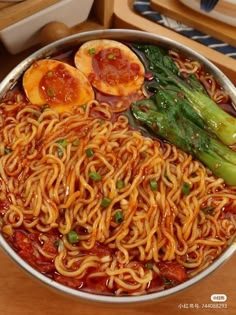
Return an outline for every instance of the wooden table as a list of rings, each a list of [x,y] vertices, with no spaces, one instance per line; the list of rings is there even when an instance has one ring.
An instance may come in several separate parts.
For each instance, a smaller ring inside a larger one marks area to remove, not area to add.
[[[214,308],[214,314],[229,315],[236,315],[236,300],[235,296],[236,290],[236,274],[235,270],[236,262],[236,254],[213,273],[199,283],[175,295],[154,302],[125,305],[103,304],[78,300],[61,294],[50,289],[29,276],[26,272],[21,269],[4,253],[0,250],[0,315],[11,315],[94,315],[152,315],[156,314],[161,315],[190,315],[188,314],[208,315],[212,314],[213,309],[211,307],[212,303],[210,298],[212,294],[216,293],[221,294],[226,294],[228,298],[225,303],[217,303],[228,308]],[[204,308],[207,304],[211,305]]]

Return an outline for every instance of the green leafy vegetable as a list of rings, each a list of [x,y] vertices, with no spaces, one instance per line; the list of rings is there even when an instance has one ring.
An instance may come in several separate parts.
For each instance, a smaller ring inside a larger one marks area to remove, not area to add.
[[[186,113],[185,108],[188,105],[181,99],[177,99],[177,103],[173,97],[173,95],[166,90],[159,89],[151,98],[138,101],[131,106],[132,112],[134,116],[137,120],[145,125],[156,135],[168,141],[197,158],[210,168],[215,175],[224,179],[227,184],[232,185],[236,185],[236,153],[216,139],[205,130],[199,127],[201,123],[201,117],[199,117],[198,123],[190,119]]]
[[[236,142],[236,119],[232,117],[219,108],[206,94],[203,87],[193,75],[190,75],[187,80],[179,74],[178,68],[167,54],[162,50],[157,47],[143,45],[139,47],[145,54],[149,61],[149,67],[155,77],[155,81],[148,84],[148,88],[152,90],[153,94],[150,98],[141,100],[132,104],[131,109],[134,116],[140,123],[148,128],[155,135],[170,142],[186,152],[191,154],[205,164],[215,175],[224,179],[227,184],[232,185],[236,185],[236,153],[226,145]]]
[[[166,52],[165,50],[155,46],[149,45],[136,45],[135,47],[144,53],[149,63],[149,68],[148,70],[152,72],[156,82],[156,86],[166,88],[182,95],[188,101],[189,107],[187,110],[193,109],[196,114],[201,117],[203,122],[208,131],[216,136],[226,145],[233,145],[236,141],[236,119],[220,108],[205,92],[203,87],[193,74],[191,74],[186,78],[178,72],[179,70],[173,61]]]

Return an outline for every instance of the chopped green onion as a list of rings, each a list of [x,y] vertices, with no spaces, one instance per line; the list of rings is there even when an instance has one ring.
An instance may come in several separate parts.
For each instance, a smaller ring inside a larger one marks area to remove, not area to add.
[[[124,188],[125,184],[123,180],[117,180],[116,184],[116,188],[119,189],[120,189]]]
[[[89,54],[93,54],[91,55],[95,54],[96,51],[95,48],[90,48],[89,50]]]
[[[93,149],[89,148],[87,150],[86,148],[86,153],[87,157],[91,157],[95,154],[94,153]]]
[[[63,157],[64,153],[63,154],[63,149],[62,151],[59,147],[57,150],[57,153],[58,157]]]
[[[41,113],[38,112],[38,111],[34,111],[36,112],[33,112],[33,115],[38,119],[39,118]]]
[[[10,148],[5,148],[4,152],[6,156],[7,155],[10,154],[12,151]]]
[[[52,77],[53,75],[53,71],[49,71],[47,74],[48,77]]]
[[[182,190],[183,194],[187,196],[188,195],[189,195],[191,188],[190,184],[186,182],[183,182],[182,186]]]
[[[158,190],[158,185],[156,180],[154,179],[150,179],[149,182],[151,190],[154,191]]]
[[[204,214],[208,215],[212,215],[215,209],[215,207],[213,206],[208,206],[201,209],[202,210]]]
[[[102,125],[105,124],[105,120],[100,120],[100,123],[98,124]]]
[[[55,248],[58,248],[59,244],[59,240],[56,240],[53,245],[54,245]]]
[[[87,105],[85,104],[83,104],[82,107],[85,111],[87,107]]]
[[[65,139],[60,139],[55,142],[61,145],[61,146],[65,148],[68,144],[67,140]]]
[[[64,244],[62,240],[60,239],[58,242],[58,252],[60,252],[64,250]]]
[[[69,242],[69,243],[73,244],[78,242],[79,241],[79,237],[77,233],[75,233],[77,232],[73,230],[71,231],[67,234],[67,238]]]
[[[169,182],[170,180],[167,173],[164,173],[164,176]]]
[[[46,92],[49,97],[54,97],[55,96],[55,92],[53,88],[48,88]]]
[[[115,60],[116,58],[116,56],[115,55],[111,53],[112,54],[108,54],[107,58],[110,60]]]
[[[173,282],[171,280],[165,277],[162,277],[163,282],[167,285],[169,285]]]
[[[41,107],[41,112],[43,112],[47,109],[50,108],[50,105],[46,103],[47,104],[43,104]]]
[[[149,262],[148,261],[145,265],[146,268],[151,270],[152,268],[153,270],[153,263]]]
[[[80,142],[80,141],[79,137],[78,139],[74,140],[72,144],[74,146],[78,146]]]
[[[93,181],[97,181],[101,180],[101,175],[100,174],[95,172],[91,172],[90,174],[89,172],[89,178],[93,180]]]
[[[121,224],[123,221],[123,215],[121,211],[117,211],[115,214],[115,221],[117,224]]]
[[[101,205],[103,208],[107,208],[111,202],[111,201],[108,197],[104,197],[101,203]]]

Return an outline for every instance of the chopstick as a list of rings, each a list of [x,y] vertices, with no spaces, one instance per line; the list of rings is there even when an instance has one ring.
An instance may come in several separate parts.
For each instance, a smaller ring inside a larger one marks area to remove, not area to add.
[[[200,3],[200,8],[204,11],[208,12],[212,11],[218,2],[220,0],[201,0]]]

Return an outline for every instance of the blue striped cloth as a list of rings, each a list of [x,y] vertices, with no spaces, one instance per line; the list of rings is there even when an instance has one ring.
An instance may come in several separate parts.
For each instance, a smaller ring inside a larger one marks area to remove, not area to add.
[[[236,60],[236,48],[228,44],[210,36],[210,35],[206,34],[181,23],[170,18],[151,9],[150,4],[150,0],[135,0],[133,4],[133,9],[144,17],[161,25],[169,28],[181,34],[215,50],[232,58]]]

